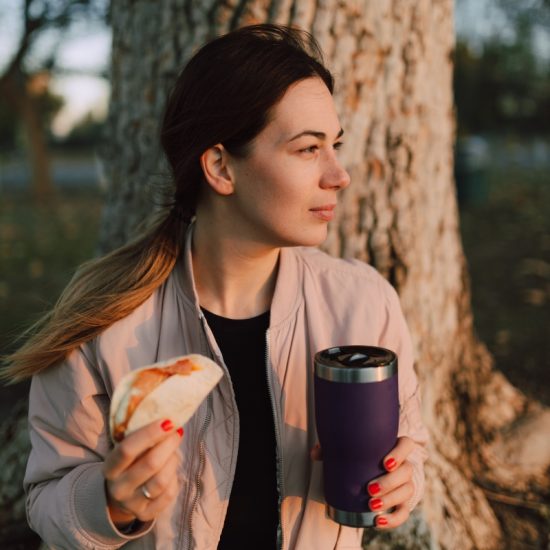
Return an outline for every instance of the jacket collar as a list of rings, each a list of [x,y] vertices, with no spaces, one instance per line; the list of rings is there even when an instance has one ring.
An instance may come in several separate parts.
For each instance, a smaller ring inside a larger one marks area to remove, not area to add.
[[[270,329],[274,328],[291,318],[302,302],[302,282],[303,276],[301,260],[297,247],[285,247],[280,250],[278,266],[278,271],[275,289],[270,311]],[[199,300],[194,279],[192,264],[192,243],[194,228],[194,222],[192,222],[187,230],[184,248],[181,256],[176,265],[176,280],[180,291],[184,298],[196,311],[201,316]]]

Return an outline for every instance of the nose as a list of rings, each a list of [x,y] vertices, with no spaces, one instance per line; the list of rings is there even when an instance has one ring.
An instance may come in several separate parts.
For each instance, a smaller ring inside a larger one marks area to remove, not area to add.
[[[350,183],[350,176],[338,160],[335,156],[328,161],[320,181],[320,186],[325,189],[333,189],[340,190],[346,188]]]

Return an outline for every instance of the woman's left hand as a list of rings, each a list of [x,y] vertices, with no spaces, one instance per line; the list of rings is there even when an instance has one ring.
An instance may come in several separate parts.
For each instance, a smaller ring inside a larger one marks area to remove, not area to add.
[[[377,512],[384,512],[376,517],[376,527],[382,529],[392,529],[402,524],[409,518],[409,511],[407,503],[414,493],[414,487],[412,479],[413,467],[407,460],[415,445],[413,440],[408,437],[400,437],[396,445],[389,454],[384,457],[383,463],[387,473],[369,482],[365,489],[370,496],[369,505],[370,509]],[[317,445],[311,452],[311,458],[315,460],[322,460],[322,451]],[[392,512],[387,511],[395,506]]]
[[[406,459],[413,449],[415,445],[413,440],[407,437],[400,437],[396,445],[389,454],[384,457],[383,463],[387,473],[369,482],[366,488],[367,492],[371,497],[369,501],[369,507],[374,511],[385,511],[376,517],[376,528],[391,529],[403,524],[408,518],[410,513],[407,503],[414,493],[414,487],[412,479],[413,467]],[[387,511],[395,506],[392,512]]]

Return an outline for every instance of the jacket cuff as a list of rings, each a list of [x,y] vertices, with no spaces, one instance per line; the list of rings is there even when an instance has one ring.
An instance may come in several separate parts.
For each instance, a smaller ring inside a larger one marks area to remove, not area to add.
[[[107,547],[115,545],[121,545],[129,541],[137,539],[150,532],[154,525],[154,521],[144,523],[140,522],[132,526],[136,529],[126,534],[117,529],[110,517],[105,490],[105,480],[101,471],[103,463],[93,463],[84,468],[74,482],[72,490],[73,513],[77,524],[82,532],[83,536],[95,544]]]

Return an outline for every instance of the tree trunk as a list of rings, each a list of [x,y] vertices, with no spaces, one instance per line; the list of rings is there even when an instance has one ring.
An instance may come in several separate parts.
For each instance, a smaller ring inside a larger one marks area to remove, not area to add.
[[[104,153],[110,189],[102,227],[101,246],[103,252],[123,243],[153,206],[150,187],[167,176],[157,141],[158,126],[167,92],[178,71],[197,47],[210,38],[241,25],[262,22],[289,23],[310,30],[320,42],[337,82],[335,97],[347,144],[341,154],[353,183],[344,193],[338,219],[332,224],[324,247],[330,254],[357,257],[374,265],[398,290],[413,336],[423,397],[423,416],[432,436],[424,500],[410,520],[399,529],[382,534],[368,531],[364,540],[367,548],[415,548],[482,549],[540,547],[546,545],[543,521],[549,510],[540,502],[549,495],[549,481],[545,474],[550,463],[549,412],[536,403],[530,403],[494,369],[491,356],[474,335],[467,267],[461,245],[453,175],[454,117],[452,95],[453,7],[452,0],[378,0],[364,3],[357,0],[259,0],[187,2],[183,0],[141,1],[120,0],[111,5],[114,30],[110,119],[110,141]]]
[[[31,193],[37,204],[42,204],[54,196],[55,190],[51,174],[50,157],[46,141],[44,126],[40,118],[39,107],[37,103],[37,97],[28,90],[28,76],[16,69],[3,77],[0,81],[0,93],[10,104],[18,112],[24,132],[26,148],[31,169]]]
[[[106,158],[111,193],[103,222],[102,249],[121,244],[152,205],[146,191],[163,170],[156,134],[169,85],[193,51],[207,39],[242,25],[264,22],[292,24],[311,31],[320,42],[337,82],[335,98],[346,138],[342,156],[353,182],[344,194],[338,220],[332,224],[324,248],[333,255],[357,257],[374,265],[398,289],[413,336],[423,396],[423,415],[432,435],[425,500],[408,524],[392,534],[366,536],[369,548],[388,548],[400,542],[406,547],[501,548],[505,536],[508,547],[545,544],[539,523],[544,521],[543,497],[548,496],[549,484],[544,475],[550,463],[550,444],[540,435],[550,426],[549,413],[539,405],[530,403],[493,368],[491,356],[474,335],[467,267],[461,245],[453,173],[454,114],[452,93],[453,5],[451,0],[383,0],[370,2],[326,0],[208,2],[191,4],[182,0],[164,0],[161,8],[154,2],[115,2],[113,8],[114,37],[110,134],[112,138]]]

